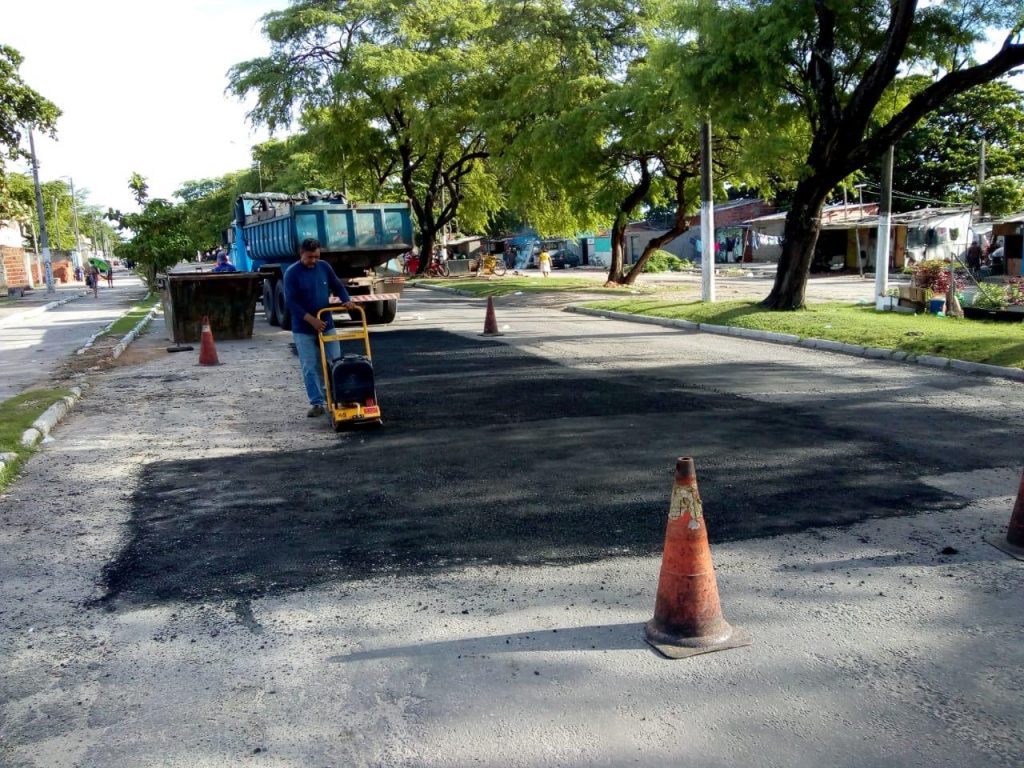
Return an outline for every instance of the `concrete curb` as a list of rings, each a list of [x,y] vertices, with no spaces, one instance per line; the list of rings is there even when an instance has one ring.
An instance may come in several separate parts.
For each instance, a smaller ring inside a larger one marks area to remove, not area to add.
[[[112,359],[116,359],[121,356],[128,347],[142,332],[145,328],[152,320],[161,308],[161,304],[158,301],[151,309],[137,324],[129,333],[125,335],[112,351]]]
[[[488,297],[478,295],[470,292],[444,286],[431,285],[413,284],[406,283],[405,288],[416,288],[453,294],[470,298],[485,299]]]
[[[18,458],[18,455],[16,453],[6,452],[0,452],[0,473],[2,473],[5,468],[7,464],[12,462]]]
[[[33,316],[63,305],[81,298],[87,295],[87,291],[83,293],[48,303],[44,305],[13,314],[0,320],[0,329],[13,321],[22,319]]]
[[[83,395],[83,391],[88,385],[84,383],[70,388],[71,394],[56,402],[43,412],[21,436],[20,443],[24,448],[31,448],[37,445],[47,437],[53,428],[69,413],[72,408]]]
[[[699,324],[689,321],[645,316],[615,311],[595,309],[571,305],[565,311],[605,318],[706,332],[773,343],[801,346],[807,348],[872,359],[890,360],[895,362],[914,363],[930,367],[1004,378],[1024,382],[1024,370],[927,355],[913,355],[900,351],[866,347],[829,340],[810,338],[802,339],[795,335],[709,324]]]

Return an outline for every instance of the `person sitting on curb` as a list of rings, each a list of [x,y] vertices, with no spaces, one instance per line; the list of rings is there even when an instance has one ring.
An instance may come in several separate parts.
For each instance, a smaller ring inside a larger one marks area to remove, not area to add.
[[[330,306],[336,306],[350,310],[356,308],[345,287],[329,264],[320,261],[320,244],[315,238],[308,238],[300,245],[300,259],[286,270],[284,277],[285,298],[291,315],[292,336],[299,358],[302,377],[310,405],[307,417],[317,417],[324,414],[326,401],[318,334],[335,327],[331,314],[324,319],[317,317],[317,310]],[[332,362],[341,356],[340,344],[335,340],[325,344],[328,361]],[[341,305],[330,305],[330,297],[332,293],[343,301]]]

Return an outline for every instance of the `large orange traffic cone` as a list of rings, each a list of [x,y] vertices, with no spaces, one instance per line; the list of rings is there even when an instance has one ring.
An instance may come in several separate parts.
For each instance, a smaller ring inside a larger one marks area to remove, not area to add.
[[[202,322],[201,343],[199,361],[199,365],[219,365],[219,361],[208,317],[204,316]]]
[[[693,460],[689,458],[678,458],[669,511],[654,617],[645,627],[645,640],[665,656],[674,659],[748,645],[753,641],[746,632],[727,623],[722,615],[701,500],[698,489]]]
[[[484,330],[481,336],[501,336],[505,335],[499,331],[496,319],[493,301],[493,297],[489,296],[487,306]]]
[[[988,540],[996,547],[1019,560],[1024,560],[1024,471],[1022,473],[1020,485],[1005,538],[999,537],[994,537]]]

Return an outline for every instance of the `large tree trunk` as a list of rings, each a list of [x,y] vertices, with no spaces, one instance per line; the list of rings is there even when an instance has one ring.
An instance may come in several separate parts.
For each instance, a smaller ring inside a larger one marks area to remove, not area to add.
[[[804,307],[806,282],[821,226],[820,219],[821,210],[832,185],[819,177],[812,177],[799,183],[794,196],[792,206],[786,217],[783,238],[782,253],[779,261],[772,291],[762,304],[765,308],[779,310],[796,310]]]
[[[616,215],[611,232],[611,261],[606,286],[616,285],[621,282],[624,257],[625,228],[628,224],[628,214],[620,208]]]
[[[424,274],[432,261],[436,242],[437,228],[429,226],[427,227],[421,227],[421,239],[419,263],[417,270],[417,274]]]
[[[637,183],[622,202],[617,211],[611,235],[611,262],[605,286],[614,286],[620,284],[623,278],[623,270],[625,231],[629,217],[650,191],[652,179],[647,159],[643,159],[640,166],[641,176]]]
[[[688,217],[686,213],[685,183],[689,176],[681,172],[676,178],[676,213],[672,228],[666,232],[649,240],[640,258],[622,280],[622,284],[633,285],[642,272],[645,265],[652,255],[665,244],[677,238],[688,230]]]

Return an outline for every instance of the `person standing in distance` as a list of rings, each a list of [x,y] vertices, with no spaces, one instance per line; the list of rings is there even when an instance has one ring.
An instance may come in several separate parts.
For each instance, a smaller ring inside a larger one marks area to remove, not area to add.
[[[317,334],[334,327],[332,315],[327,315],[326,320],[316,317],[317,310],[330,306],[329,298],[332,293],[343,301],[341,307],[353,310],[355,306],[345,287],[329,264],[320,261],[320,244],[315,238],[307,238],[301,244],[299,261],[289,267],[284,276],[285,297],[291,316],[292,335],[299,358],[302,376],[310,406],[307,417],[316,417],[325,414],[325,391],[318,339]],[[325,344],[328,360],[332,361],[340,357],[340,345],[336,340]]]

